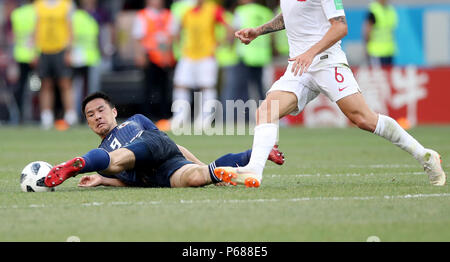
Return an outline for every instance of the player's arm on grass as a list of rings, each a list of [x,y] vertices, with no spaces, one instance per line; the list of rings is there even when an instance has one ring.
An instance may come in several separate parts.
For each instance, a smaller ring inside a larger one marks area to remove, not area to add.
[[[278,31],[285,29],[285,26],[283,16],[281,12],[280,13],[267,23],[255,28],[248,28],[242,29],[236,32],[235,33],[235,37],[237,38],[243,43],[247,45],[256,38],[261,35],[262,35]]]
[[[104,177],[98,174],[93,174],[95,175],[89,175],[81,177],[81,178],[78,185],[80,187],[94,187],[103,185],[104,186],[108,186],[123,187],[127,185],[125,184],[118,179]]]
[[[347,23],[345,17],[346,16],[340,16],[329,19],[331,26],[323,38],[304,53],[288,60],[290,61],[294,61],[292,68],[292,72],[296,75],[300,72],[299,76],[308,69],[312,62],[315,56],[331,47],[337,42],[347,35],[348,31]]]

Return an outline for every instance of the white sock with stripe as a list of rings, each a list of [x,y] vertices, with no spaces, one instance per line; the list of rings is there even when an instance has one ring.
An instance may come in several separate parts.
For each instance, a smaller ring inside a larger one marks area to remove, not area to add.
[[[422,164],[425,153],[425,148],[415,139],[402,128],[395,120],[390,117],[383,115],[379,114],[377,125],[374,133],[388,140],[412,155],[412,156]]]

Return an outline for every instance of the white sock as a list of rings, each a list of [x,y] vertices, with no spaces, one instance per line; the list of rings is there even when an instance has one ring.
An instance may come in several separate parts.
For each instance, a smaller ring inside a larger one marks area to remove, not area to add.
[[[409,134],[393,119],[387,116],[379,114],[377,125],[374,133],[388,140],[412,155],[412,156],[422,164],[423,158],[425,154],[425,148],[415,139]]]
[[[190,90],[189,90],[185,88],[174,88],[173,91],[173,99],[174,101],[178,100],[182,100],[186,101],[190,103],[191,101],[191,99]]]
[[[173,91],[173,101],[175,102],[179,100],[185,101],[190,104],[191,102],[191,97],[190,90],[189,90],[185,88],[174,88]],[[176,112],[174,112],[173,118],[177,120],[177,121],[181,121],[187,119],[189,116],[190,112],[191,111],[187,112],[189,110],[180,110]]]
[[[278,125],[271,123],[267,123],[265,124],[261,124],[255,127],[254,132],[254,137],[252,151],[249,163],[242,169],[250,169],[262,178],[263,169],[270,153],[277,139],[278,129]]]
[[[211,108],[211,102],[209,106],[206,106],[207,102],[211,100],[215,100],[217,97],[217,92],[215,88],[206,88],[208,89],[204,89],[202,93],[202,105],[204,114],[210,114]]]
[[[74,125],[78,123],[78,117],[76,112],[74,111],[76,110],[67,110],[69,111],[65,112],[64,119],[69,125]]]
[[[206,88],[208,89],[203,89],[202,96],[202,110],[203,110],[202,114],[203,122],[211,120],[209,119],[214,113],[214,104],[212,100],[215,100],[217,97],[217,90],[214,88]]]
[[[53,126],[54,120],[54,115],[52,110],[43,110],[40,115],[41,119],[41,124],[44,129],[49,129]]]

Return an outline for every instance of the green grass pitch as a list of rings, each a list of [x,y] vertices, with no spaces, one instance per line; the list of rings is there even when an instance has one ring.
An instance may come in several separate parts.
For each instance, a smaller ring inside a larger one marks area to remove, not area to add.
[[[317,129],[297,128],[280,128],[280,148],[286,155],[286,164],[280,167],[268,162],[265,171],[262,186],[256,190],[243,187],[215,187],[170,189],[158,188],[115,188],[103,187],[84,189],[76,187],[79,177],[68,180],[54,192],[42,193],[22,193],[19,185],[20,171],[27,163],[37,160],[47,161],[53,165],[82,154],[99,145],[99,138],[85,127],[74,128],[65,132],[43,131],[36,127],[2,127],[0,129],[0,241],[65,241],[72,235],[83,241],[292,241],[365,241],[371,236],[376,236],[382,241],[450,241],[450,191],[448,185],[441,187],[431,186],[421,167],[411,156],[379,137],[353,128],[321,128]],[[252,136],[175,136],[170,134],[175,141],[191,150],[198,158],[207,163],[226,153],[244,151],[252,146]],[[421,126],[408,131],[423,144],[439,152],[442,156],[444,170],[450,171],[450,126]]]

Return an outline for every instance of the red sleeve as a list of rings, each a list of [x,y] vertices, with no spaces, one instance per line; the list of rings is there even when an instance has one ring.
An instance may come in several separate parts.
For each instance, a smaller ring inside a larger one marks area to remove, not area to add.
[[[215,21],[223,24],[226,24],[225,17],[224,18],[225,10],[223,7],[219,6],[217,6],[215,14]]]

